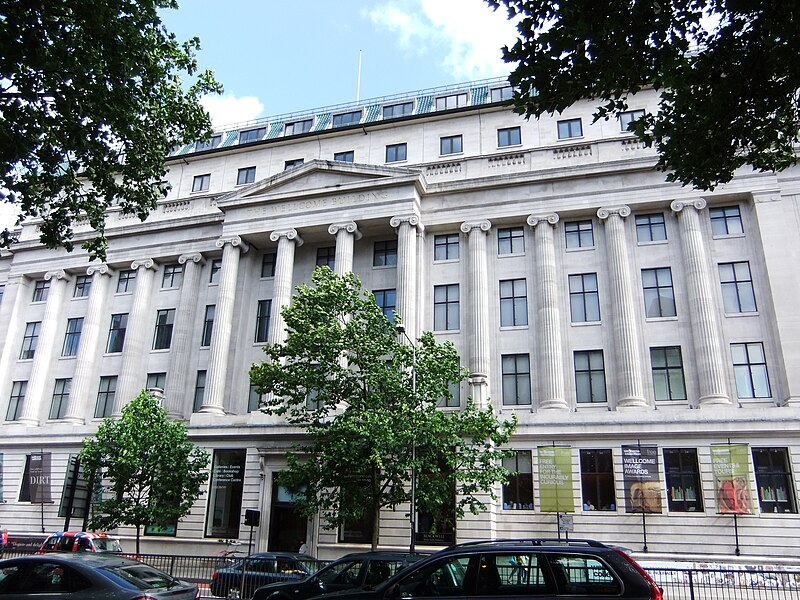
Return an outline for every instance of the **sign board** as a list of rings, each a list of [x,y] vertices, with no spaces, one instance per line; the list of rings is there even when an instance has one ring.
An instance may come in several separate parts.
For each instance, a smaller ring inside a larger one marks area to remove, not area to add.
[[[572,466],[572,453],[570,447],[544,446],[538,448],[538,466],[541,498],[540,507],[543,512],[574,512],[575,505]]]
[[[657,446],[651,445],[637,445],[622,445],[622,460],[626,513],[662,513],[662,500],[661,483],[659,479]]]
[[[574,532],[574,516],[566,514],[558,514],[558,531],[563,532]]]
[[[753,514],[750,492],[749,469],[749,453],[747,444],[715,444],[710,447],[715,492],[718,512],[726,514]]]

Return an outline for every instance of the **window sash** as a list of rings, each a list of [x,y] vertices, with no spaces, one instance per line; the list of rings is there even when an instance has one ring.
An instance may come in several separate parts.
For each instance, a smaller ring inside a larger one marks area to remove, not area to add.
[[[462,153],[462,135],[455,135],[453,136],[440,137],[440,154],[443,155]]]
[[[525,250],[524,241],[524,230],[519,226],[514,228],[504,228],[498,230],[498,254],[523,254]]]
[[[612,451],[608,449],[592,449],[588,450],[580,450],[581,486],[584,509],[591,504],[595,510],[606,511],[612,511],[616,509],[616,503]]]
[[[703,506],[702,489],[696,449],[680,448],[664,448],[663,453],[668,506],[670,511],[679,512],[700,512],[704,510]]]
[[[175,313],[175,309],[166,309],[157,311],[156,323],[153,347],[154,350],[170,348],[174,322]]]
[[[583,248],[594,247],[593,230],[593,225],[591,220],[575,221],[565,223],[565,236],[567,248]]]
[[[572,119],[557,121],[558,139],[565,139],[583,137],[582,122],[580,118],[575,119]]]
[[[527,288],[525,279],[501,280],[499,289],[500,295],[500,321],[501,327],[518,326],[528,326]]]
[[[514,354],[512,355],[503,355],[501,359],[502,367],[502,383],[503,405],[531,405],[531,397],[530,359],[528,354]]]
[[[459,234],[444,234],[434,236],[434,261],[459,260]]]
[[[603,403],[607,402],[603,353],[600,349],[591,351],[575,351],[574,356],[574,363],[576,387],[576,399],[578,403]]]
[[[101,376],[99,385],[94,417],[97,418],[105,418],[111,416],[115,399],[117,380],[117,376]]]
[[[386,145],[386,155],[385,162],[398,162],[407,160],[407,143],[401,143],[399,144]]]
[[[258,302],[257,311],[255,339],[255,343],[264,343],[268,341],[271,312],[271,300],[261,300]]]
[[[434,286],[434,331],[457,330],[460,328],[460,307],[459,284],[450,284],[444,285]]]
[[[521,131],[520,127],[513,127],[511,128],[502,128],[497,130],[498,147],[503,147],[519,145],[521,144]]]
[[[111,317],[111,323],[109,329],[109,335],[107,345],[107,353],[115,353],[122,352],[123,349],[127,325],[128,314],[113,314]]]

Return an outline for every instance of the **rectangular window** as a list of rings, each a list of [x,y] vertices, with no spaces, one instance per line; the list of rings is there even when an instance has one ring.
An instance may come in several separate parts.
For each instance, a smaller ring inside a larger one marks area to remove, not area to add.
[[[261,140],[266,134],[266,127],[260,127],[239,132],[239,144],[249,143]]]
[[[350,151],[338,152],[334,153],[334,161],[353,163],[354,161],[354,151],[352,150]]]
[[[205,311],[204,322],[201,340],[201,347],[207,347],[211,345],[216,306],[214,305],[207,305]]]
[[[448,393],[437,401],[437,407],[457,408],[461,406],[460,398],[461,394],[461,387],[460,382],[448,382]]]
[[[503,86],[505,87],[494,88],[490,90],[490,101],[494,103],[495,102],[501,102],[513,99],[513,86]]]
[[[269,328],[271,312],[271,300],[261,300],[258,302],[257,311],[255,339],[255,343],[264,343],[268,341]]]
[[[293,159],[285,161],[284,166],[284,170],[292,169],[293,168],[301,165],[305,163],[303,158],[299,158],[297,159]]]
[[[205,537],[214,538],[239,539],[242,499],[245,476],[246,450],[214,450],[208,498],[208,507],[206,515],[205,532]]]
[[[373,292],[377,306],[381,309],[382,313],[387,317],[391,323],[394,323],[394,313],[396,309],[396,289],[386,289],[382,290],[377,290]]]
[[[32,301],[35,302],[42,302],[46,301],[49,293],[50,284],[49,280],[40,279],[40,280],[35,281],[34,286]]]
[[[502,128],[497,130],[497,143],[498,147],[505,147],[521,145],[521,131],[520,127],[512,127],[510,128]]]
[[[382,110],[382,115],[383,119],[396,118],[412,114],[413,110],[413,102],[404,102],[396,104],[384,106]]]
[[[64,342],[62,349],[62,357],[69,357],[77,355],[82,329],[84,319],[82,317],[78,318],[68,318]]]
[[[136,271],[132,270],[121,270],[119,274],[116,291],[119,294],[132,292],[135,284],[136,276]]]
[[[663,450],[668,506],[670,512],[703,512],[702,490],[696,449],[690,448],[672,448]]]
[[[259,394],[258,389],[256,385],[250,382],[249,391],[248,408],[248,412],[258,411],[260,407],[261,400],[263,399],[263,395]]]
[[[374,243],[373,266],[397,266],[397,239],[393,240],[379,241]]]
[[[277,252],[268,252],[263,255],[262,259],[261,272],[261,278],[270,278],[275,276],[276,261],[277,257]]]
[[[745,262],[719,263],[718,267],[725,313],[730,314],[736,314],[757,311],[752,278],[749,263]]]
[[[524,237],[524,231],[522,227],[514,227],[510,228],[504,228],[498,229],[498,255],[513,254],[522,254],[525,252]]]
[[[659,401],[678,400],[684,401],[687,399],[686,392],[681,350],[679,346],[670,346],[666,347],[650,347],[650,353],[655,400]]]
[[[575,119],[571,119],[558,121],[557,124],[558,139],[565,139],[583,137],[582,126],[582,122],[580,118]]]
[[[237,176],[237,185],[243,185],[252,183],[255,181],[256,169],[255,165],[250,167],[247,167],[238,169]]]
[[[164,268],[161,287],[163,289],[177,289],[181,287],[183,275],[183,265],[177,264],[170,265],[165,265]]]
[[[616,505],[612,453],[611,449],[593,449],[589,450],[580,450],[580,460],[583,506],[584,510],[595,510],[616,511]]]
[[[453,136],[440,137],[440,154],[443,155],[453,154],[462,152],[462,135],[455,135]]]
[[[101,376],[98,392],[94,417],[97,418],[105,418],[112,416],[116,391],[117,380],[117,376]]]
[[[166,372],[157,372],[153,373],[148,373],[146,383],[146,389],[159,389],[163,391],[166,386]]]
[[[194,392],[193,409],[193,413],[198,413],[203,405],[206,383],[206,370],[198,370],[196,378],[196,383]]]
[[[575,351],[574,356],[575,379],[576,385],[576,398],[578,403],[605,403],[607,399],[604,368],[604,359],[602,350],[595,350],[591,351]]]
[[[501,356],[502,368],[502,399],[504,405],[531,405],[531,397],[530,358],[528,354],[513,354]]]
[[[386,145],[386,157],[385,162],[392,162],[405,161],[407,158],[407,143],[402,143],[398,144]]]
[[[720,207],[710,208],[709,213],[712,231],[713,236],[726,236],[743,234],[743,225],[739,206],[728,206],[726,207]]]
[[[533,480],[531,452],[527,450],[517,451],[512,455],[503,458],[502,465],[510,472],[507,484],[503,484],[503,509],[533,509]]]
[[[731,348],[738,398],[767,398],[771,396],[767,367],[763,346],[761,342],[731,344]]]
[[[501,327],[519,326],[528,326],[528,320],[527,289],[525,279],[501,280],[499,285],[500,299],[500,323]]]
[[[202,174],[194,177],[193,182],[192,188],[192,192],[208,191],[210,186],[210,182],[211,174]]]
[[[209,284],[218,284],[222,265],[222,259],[214,259],[211,262],[210,269]]]
[[[642,269],[642,279],[646,318],[676,317],[676,309],[671,268]]]
[[[26,325],[22,346],[19,358],[22,360],[31,359],[34,357],[37,348],[39,335],[41,327],[41,322],[29,322]]]
[[[645,116],[645,110],[640,109],[622,112],[619,116],[620,128],[621,132],[627,132],[632,131],[632,123]]]
[[[594,247],[593,230],[593,225],[591,220],[567,222],[565,224],[566,248],[589,248]]]
[[[569,275],[568,279],[570,303],[571,323],[591,322],[600,322],[599,293],[596,273],[581,274]]]
[[[221,143],[222,137],[221,133],[216,135],[212,135],[210,139],[202,141],[197,141],[195,144],[195,150],[198,151],[208,150],[216,148]]]
[[[434,261],[442,261],[459,260],[459,234],[445,234],[434,236]]]
[[[76,282],[73,297],[77,298],[88,297],[91,289],[92,277],[88,275],[81,275],[76,277]]]
[[[460,324],[459,284],[451,284],[434,286],[434,331],[459,330]]]
[[[109,330],[106,353],[117,353],[122,352],[123,349],[127,326],[128,314],[112,314]]]
[[[316,266],[328,266],[331,270],[335,270],[335,246],[330,246],[328,247],[321,247],[317,249]]]
[[[754,468],[760,506],[762,513],[797,513],[797,507],[795,502],[794,485],[790,468],[788,452],[786,448],[752,448]]]
[[[28,381],[14,381],[12,384],[12,389],[6,415],[6,421],[17,421],[21,413],[22,405],[24,401],[27,390]]]
[[[440,97],[437,97],[435,101],[436,110],[438,111],[467,106],[467,93],[459,93]]]
[[[667,240],[664,215],[661,212],[656,214],[637,215],[635,219],[637,236],[637,242],[649,242],[662,241]]]
[[[175,316],[175,309],[162,309],[157,311],[156,323],[154,336],[153,349],[156,350],[170,348],[173,329]]]
[[[55,382],[53,395],[49,415],[49,419],[53,420],[58,419],[62,419],[66,413],[71,386],[71,379],[68,378],[64,379],[56,379]]]
[[[311,130],[313,123],[313,119],[306,119],[298,121],[285,124],[284,136],[296,135],[309,132]]]
[[[360,122],[362,115],[362,111],[358,110],[345,113],[339,114],[333,116],[333,123],[332,125],[334,128],[357,124]]]

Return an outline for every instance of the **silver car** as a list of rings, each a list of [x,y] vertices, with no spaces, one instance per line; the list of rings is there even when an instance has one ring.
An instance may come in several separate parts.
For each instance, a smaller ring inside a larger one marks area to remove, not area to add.
[[[89,553],[67,554],[51,554],[28,556],[0,561],[0,596],[4,600],[28,599],[41,596],[50,600],[79,598],[83,600],[131,600],[144,598],[179,600],[196,600],[200,598],[198,586],[178,580],[169,575],[142,562],[114,555]]]

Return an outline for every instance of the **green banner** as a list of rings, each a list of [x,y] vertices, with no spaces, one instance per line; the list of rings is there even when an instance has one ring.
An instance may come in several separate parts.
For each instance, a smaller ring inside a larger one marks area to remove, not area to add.
[[[749,452],[747,444],[715,444],[710,447],[715,492],[718,512],[728,514],[753,514],[750,491],[749,468]]]
[[[575,506],[572,465],[572,449],[568,447],[543,446],[538,448],[538,467],[540,495],[540,508],[542,512],[574,512]]]

